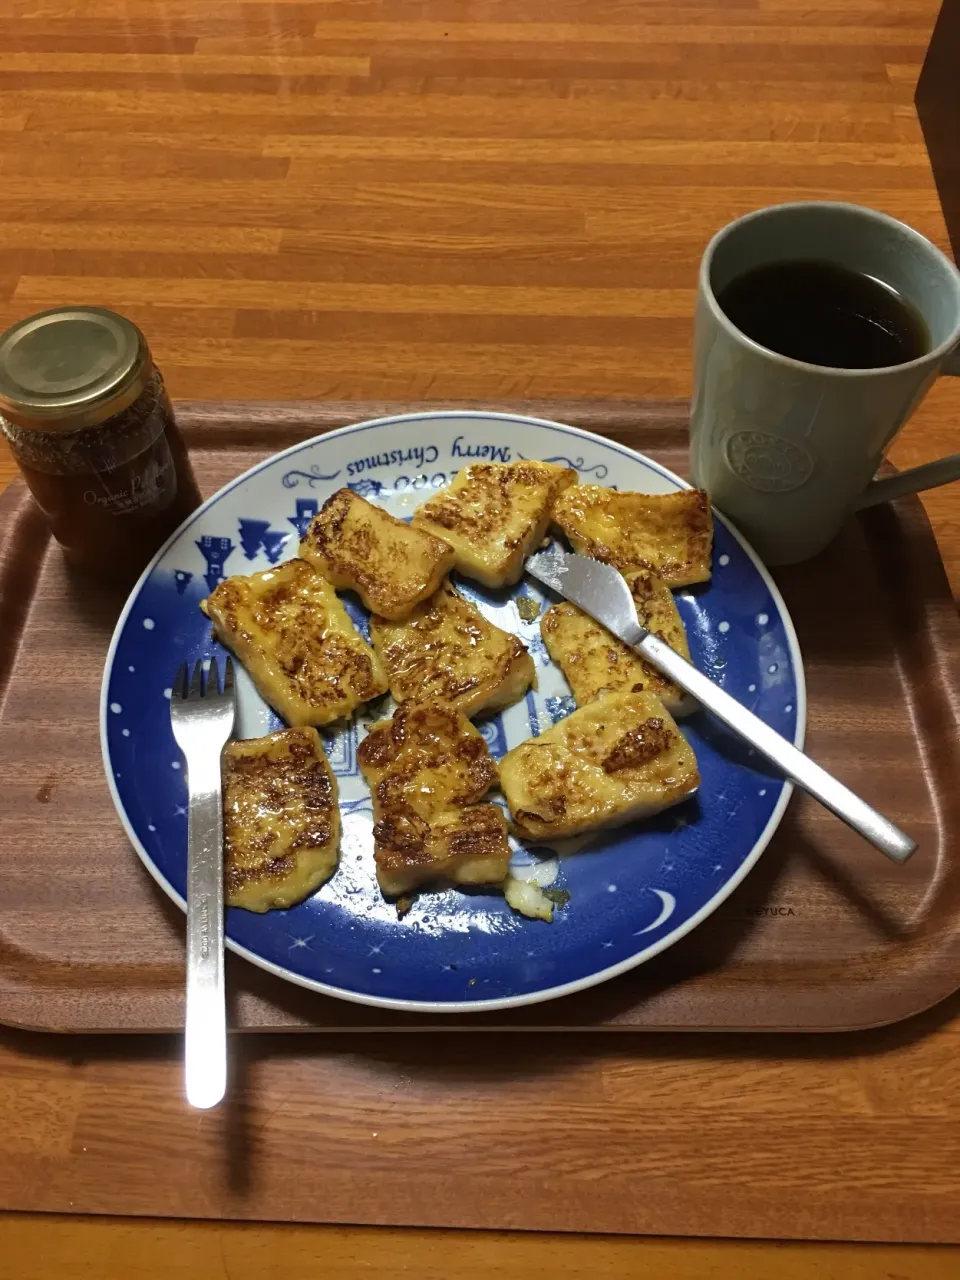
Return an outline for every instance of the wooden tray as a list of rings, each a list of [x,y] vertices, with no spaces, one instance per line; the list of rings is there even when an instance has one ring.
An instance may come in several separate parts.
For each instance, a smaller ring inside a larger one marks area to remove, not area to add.
[[[241,1030],[488,1028],[715,1030],[843,1030],[897,1021],[940,1001],[960,984],[960,744],[957,671],[960,625],[933,537],[919,501],[911,499],[862,514],[818,561],[776,574],[796,624],[808,674],[810,750],[920,840],[920,850],[905,868],[896,868],[805,797],[795,800],[763,859],[739,891],[703,926],[663,956],[614,982],[565,1000],[501,1014],[432,1018],[375,1011],[308,993],[230,956],[231,1024]],[[46,1030],[160,1032],[182,1026],[183,920],[140,866],[115,816],[101,771],[97,710],[102,663],[122,595],[66,571],[22,485],[16,483],[0,503],[0,1022]],[[238,404],[178,405],[202,488],[209,493],[263,456],[342,423],[399,411],[398,406],[364,404]],[[682,472],[686,462],[686,406],[679,403],[553,403],[502,406],[583,426],[620,440]]]

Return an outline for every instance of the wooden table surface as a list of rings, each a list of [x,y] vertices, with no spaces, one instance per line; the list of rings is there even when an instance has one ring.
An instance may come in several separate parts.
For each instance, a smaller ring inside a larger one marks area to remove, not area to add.
[[[144,326],[175,397],[506,398],[687,395],[695,267],[706,238],[728,219],[761,204],[805,196],[859,200],[904,218],[945,248],[947,240],[911,97],[938,6],[928,0],[589,0],[9,0],[0,19],[0,324],[65,301],[112,305]],[[958,1274],[957,1251],[922,1247],[586,1238],[5,1216],[0,1218],[0,1267],[5,1279],[193,1275],[243,1277],[352,1276],[524,1276],[663,1273],[674,1277],[946,1277]],[[867,1035],[778,1061],[770,1045],[739,1041],[722,1133],[739,1123],[752,1142],[770,1145],[816,1101],[819,1117],[860,1114],[864,1141],[889,1149],[891,1180],[909,1142],[937,1142],[956,1156],[960,1134],[960,1024],[948,1009],[918,1035],[880,1049]],[[0,1159],[54,1160],[75,1142],[82,1113],[116,1072],[116,1046],[0,1031]],[[669,1123],[690,1124],[683,1100],[715,1074],[707,1043],[663,1038],[652,1060],[633,1039],[605,1053],[603,1070],[642,1080]],[[954,450],[960,387],[943,381],[904,432],[892,455],[903,466]],[[155,1089],[180,1089],[179,1046],[170,1042],[126,1062],[113,1123],[130,1126]],[[926,499],[955,589],[960,585],[960,496],[954,487]],[[940,1195],[960,1192],[956,1159],[945,1159]],[[0,457],[0,483],[13,474],[9,458]]]

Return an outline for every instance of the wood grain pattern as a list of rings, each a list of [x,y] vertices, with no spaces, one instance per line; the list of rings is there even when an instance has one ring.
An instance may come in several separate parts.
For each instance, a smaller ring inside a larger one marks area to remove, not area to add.
[[[798,194],[857,199],[905,218],[945,247],[945,232],[911,100],[938,0],[712,0],[474,0],[468,8],[457,0],[11,0],[0,17],[0,175],[0,324],[71,291],[126,310],[144,326],[178,397],[484,397],[687,395],[690,385],[688,297],[703,240],[737,212]],[[790,1229],[848,1231],[818,1173],[841,1153],[864,1200],[879,1187],[890,1204],[903,1161],[918,1172],[917,1146],[942,1151],[944,1163],[929,1172],[933,1196],[956,1203],[958,1029],[950,1007],[910,1028],[830,1042],[633,1041],[603,1050],[573,1043],[550,1076],[574,1082],[563,1115],[548,1109],[542,1055],[531,1042],[517,1066],[528,1095],[527,1122],[541,1114],[552,1142],[571,1125],[632,1123],[633,1147],[617,1148],[595,1182],[550,1144],[560,1205],[579,1177],[605,1195],[616,1189],[615,1161],[646,1173],[652,1221],[666,1191],[656,1152],[680,1133],[688,1219],[751,1192],[745,1230],[775,1234],[782,1225],[763,1206],[757,1180],[768,1168],[793,1201]],[[0,1166],[16,1178],[60,1177],[65,1204],[91,1175],[89,1133],[110,1142],[118,1184],[136,1163],[135,1181],[160,1212],[164,1191],[142,1171],[152,1161],[163,1185],[185,1177],[197,1212],[207,1212],[229,1161],[236,1179],[255,1186],[265,1145],[281,1153],[306,1095],[289,1169],[300,1182],[346,1149],[359,1178],[382,1160],[364,1125],[389,1140],[388,1171],[404,1142],[431,1151],[449,1134],[414,1126],[433,1091],[450,1101],[451,1080],[483,1102],[501,1049],[439,1068],[436,1043],[418,1059],[400,1055],[401,1042],[309,1047],[276,1060],[269,1045],[241,1069],[231,1143],[222,1146],[224,1117],[188,1116],[178,1103],[178,1048],[0,1034]],[[956,1270],[956,1253],[654,1242],[377,1233],[17,1219],[0,1222],[4,1276],[161,1275],[194,1269],[198,1246],[212,1251],[211,1274],[343,1274],[543,1274],[635,1274],[656,1268],[681,1277],[943,1276]],[[958,389],[942,385],[924,405],[893,450],[900,466],[955,450]],[[926,498],[955,588],[960,586],[960,505],[950,489]],[[701,1151],[730,1151],[722,1181],[701,1166]],[[464,1123],[449,1136],[454,1153],[468,1149]],[[583,304],[569,307],[561,291],[583,289]],[[143,1126],[143,1146],[118,1141]],[[529,1193],[521,1186],[510,1201],[517,1213]],[[542,1136],[524,1129],[532,1153]]]
[[[0,1241],[9,1280],[91,1280],[108,1275],[130,1280],[195,1274],[198,1256],[205,1257],[204,1273],[212,1280],[313,1280],[317,1275],[344,1280],[389,1280],[408,1275],[420,1280],[488,1280],[493,1262],[505,1280],[593,1280],[600,1266],[606,1280],[636,1280],[637,1276],[663,1275],[675,1280],[718,1280],[776,1274],[782,1280],[955,1280],[957,1253],[953,1248],[822,1244],[765,1244],[725,1241],[677,1241],[522,1234],[284,1226],[263,1224],[180,1223],[123,1219],[74,1219],[51,1216],[0,1216]]]

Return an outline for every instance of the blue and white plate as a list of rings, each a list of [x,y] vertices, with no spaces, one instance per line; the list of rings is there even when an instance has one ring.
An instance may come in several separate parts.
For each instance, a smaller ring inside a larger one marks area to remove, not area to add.
[[[343,828],[340,869],[313,897],[293,909],[260,915],[230,908],[226,919],[227,946],[266,970],[316,991],[371,1005],[435,1012],[506,1008],[561,996],[606,980],[661,952],[707,917],[748,873],[769,841],[789,800],[790,786],[752,767],[752,757],[700,712],[683,724],[699,761],[702,784],[697,798],[654,819],[588,840],[575,851],[515,847],[514,873],[570,893],[550,924],[517,916],[497,893],[449,890],[423,893],[402,921],[380,895],[374,876],[371,801],[356,764],[360,724],[325,735],[325,746],[339,782]],[[121,614],[107,658],[101,702],[101,734],[106,773],[119,815],[145,866],[174,901],[184,907],[187,789],[168,714],[171,685],[179,664],[219,652],[198,603],[226,576],[264,569],[296,554],[298,539],[324,500],[343,484],[403,517],[471,460],[546,459],[574,467],[583,481],[648,492],[669,492],[686,486],[679,478],[643,456],[589,433],[546,421],[497,414],[436,412],[384,419],[343,429],[299,445],[262,463],[225,487],[188,519],[147,568]],[[801,746],[805,719],[804,680],[796,636],[781,597],[759,560],[729,524],[717,520],[712,583],[678,594],[694,662],[786,736]],[[480,727],[494,757],[554,724],[575,708],[568,688],[540,641],[538,621],[524,622],[515,603],[520,594],[545,599],[532,581],[498,593],[461,580],[459,587],[499,626],[520,636],[536,660],[539,689]],[[238,734],[248,738],[281,726],[242,673]],[[368,619],[350,596],[347,606],[363,631]]]

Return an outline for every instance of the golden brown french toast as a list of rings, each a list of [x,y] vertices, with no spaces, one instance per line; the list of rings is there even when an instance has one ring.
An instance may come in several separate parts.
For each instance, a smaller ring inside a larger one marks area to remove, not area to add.
[[[306,560],[294,559],[268,570],[247,576],[233,576],[220,583],[200,606],[213,623],[216,636],[234,652],[251,677],[262,697],[291,725],[323,725],[351,714],[358,705],[384,694],[389,686],[380,660],[355,629],[332,586]]]
[[[397,896],[431,881],[449,879],[465,885],[502,884],[510,861],[505,814],[497,805],[477,803],[497,781],[497,769],[480,734],[461,712],[443,702],[417,703],[402,703],[391,720],[376,723],[358,749],[359,766],[373,793],[375,856],[378,882],[384,895]]]
[[[632,693],[605,693],[537,737],[527,740],[509,752],[500,762],[500,779],[518,835],[537,840],[565,837],[620,825],[656,813],[693,795],[700,783],[694,752],[659,699],[650,692]]]
[[[469,465],[458,472],[451,485],[428,500],[414,513],[413,526],[439,536],[454,548],[458,571],[492,588],[517,583],[523,572],[524,560],[539,546],[549,525],[555,500],[559,494],[577,481],[576,471],[557,464],[533,461],[520,461],[512,463],[482,463]]]
[[[447,581],[429,599],[416,606],[407,619],[397,622],[375,616],[371,617],[371,641],[387,672],[391,692],[396,701],[446,701],[468,716],[508,706],[520,699],[534,680],[534,663],[520,639],[494,626]]]
[[[572,604],[564,602],[551,606],[540,620],[541,634],[550,656],[561,669],[580,707],[606,691],[637,692],[648,690],[658,695],[672,715],[688,714],[696,707],[695,702],[672,682],[595,620]],[[623,573],[634,599],[640,623],[689,660],[689,648],[685,631],[672,592],[656,575],[647,570],[632,570]]]
[[[411,527],[347,488],[341,488],[325,502],[313,520],[300,544],[300,556],[312,563],[336,588],[355,590],[371,612],[393,620],[405,617],[421,601],[434,593],[454,563],[454,552],[446,542],[427,531]]]
[[[563,492],[555,504],[553,522],[563,532],[576,552],[610,563],[620,569],[645,568],[653,571],[672,588],[710,580],[713,525],[710,498],[704,490],[694,489],[654,495],[618,490],[596,485],[578,485]]]
[[[222,762],[224,821],[225,899],[228,905],[258,912],[291,907],[313,893],[332,875],[338,864],[340,833],[337,784],[315,728],[303,727],[279,731],[264,737],[227,743]]]

